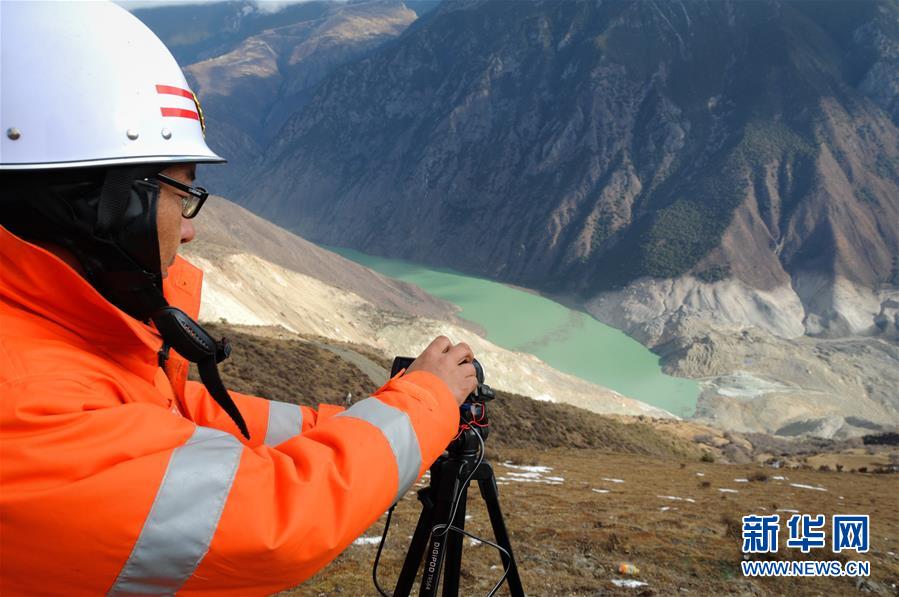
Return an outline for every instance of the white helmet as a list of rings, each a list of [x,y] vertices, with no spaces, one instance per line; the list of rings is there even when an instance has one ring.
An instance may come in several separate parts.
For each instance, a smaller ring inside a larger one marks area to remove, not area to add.
[[[146,163],[225,162],[206,145],[204,137],[205,124],[200,106],[173,56],[155,34],[128,11],[109,2],[0,2],[0,170],[52,169]]]

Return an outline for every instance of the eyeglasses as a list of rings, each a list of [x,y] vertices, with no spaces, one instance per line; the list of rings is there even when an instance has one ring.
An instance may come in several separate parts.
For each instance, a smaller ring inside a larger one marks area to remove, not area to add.
[[[182,216],[189,219],[193,218],[197,215],[208,196],[206,189],[202,187],[193,187],[185,184],[177,180],[162,174],[156,174],[153,178],[178,190],[189,194],[181,197],[182,209]]]

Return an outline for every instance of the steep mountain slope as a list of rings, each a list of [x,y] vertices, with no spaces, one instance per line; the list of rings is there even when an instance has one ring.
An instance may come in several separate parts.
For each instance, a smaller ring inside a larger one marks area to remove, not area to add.
[[[753,316],[785,305],[757,297],[754,292],[784,293],[796,316],[775,331],[788,336],[803,333],[871,331],[880,302],[857,317],[839,306],[844,285],[871,290],[899,281],[899,26],[894,2],[588,2],[446,2],[411,26],[399,39],[336,71],[322,82],[305,108],[282,128],[263,160],[264,174],[245,186],[241,201],[253,210],[312,239],[386,255],[417,259],[585,300],[638,280],[674,278],[688,273],[698,286],[727,281],[752,304]]]
[[[292,24],[299,21],[322,19],[332,8],[327,0],[288,4],[269,3],[268,7],[277,7],[277,10],[266,10],[266,4],[242,0],[217,2],[202,2],[194,4],[170,4],[132,10],[133,14],[153,30],[173,53],[179,64],[183,66],[228,52],[248,37],[258,34],[266,30]]]

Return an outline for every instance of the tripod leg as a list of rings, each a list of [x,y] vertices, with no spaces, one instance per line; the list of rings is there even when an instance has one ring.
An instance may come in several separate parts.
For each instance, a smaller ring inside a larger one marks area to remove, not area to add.
[[[434,503],[432,497],[432,487],[419,491],[419,499],[422,503],[422,510],[406,555],[400,575],[395,586],[394,597],[405,597],[410,594],[427,544],[433,522],[433,515]]]
[[[497,544],[504,548],[509,555],[501,553],[503,565],[509,569],[506,581],[513,597],[524,597],[524,593],[508,534],[500,507],[495,477],[492,469],[488,463],[484,462],[481,466],[486,468],[486,474],[478,476],[479,488],[482,496],[485,501]]]
[[[432,484],[438,481],[434,508],[431,519],[431,526],[447,523],[451,514],[452,504],[461,484],[460,471],[465,462],[457,460],[447,460],[441,463],[439,474],[435,476],[432,471]],[[447,546],[447,541],[453,534],[441,532],[439,535],[431,534],[426,550],[425,563],[419,591],[419,597],[436,597]]]
[[[449,530],[446,536],[446,549],[443,586],[443,597],[456,597],[459,592],[459,583],[464,535],[455,531]],[[460,490],[458,509],[452,525],[460,529],[464,529],[466,511],[468,486]]]

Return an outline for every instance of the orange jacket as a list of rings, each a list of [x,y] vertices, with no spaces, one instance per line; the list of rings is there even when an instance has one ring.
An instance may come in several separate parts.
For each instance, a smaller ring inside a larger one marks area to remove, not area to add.
[[[450,442],[457,429],[458,409],[445,383],[429,373],[417,372],[389,381],[373,395],[344,411],[323,405],[316,410],[232,393],[249,426],[252,441],[243,441],[232,421],[214,402],[201,384],[186,381],[187,363],[172,351],[165,373],[158,366],[159,337],[155,330],[119,311],[58,257],[0,228],[0,531],[0,592],[4,594],[141,594],[240,595],[268,594],[302,582],[327,564],[414,483]],[[180,258],[164,283],[169,303],[197,316],[202,273]]]

